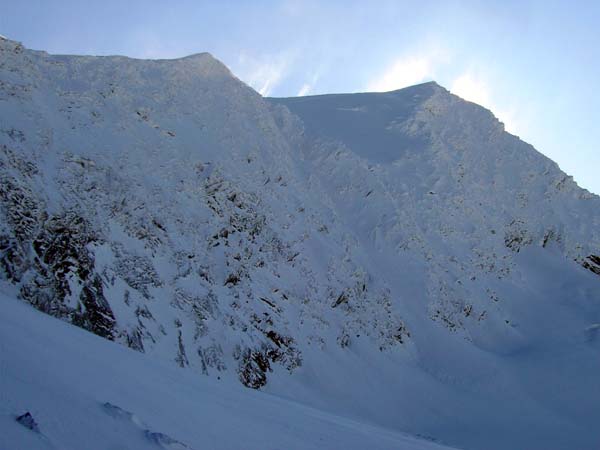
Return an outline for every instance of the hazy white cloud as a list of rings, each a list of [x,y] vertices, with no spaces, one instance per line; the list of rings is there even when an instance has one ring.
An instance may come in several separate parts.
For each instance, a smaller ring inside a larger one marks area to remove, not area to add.
[[[277,85],[284,79],[288,72],[290,67],[290,58],[286,55],[281,55],[273,57],[263,58],[259,60],[250,57],[242,53],[238,59],[238,67],[236,71],[241,79],[257,91],[263,96],[269,96]]]
[[[298,97],[304,96],[310,93],[311,89],[312,89],[312,85],[308,83],[304,83],[300,89],[297,94]]]
[[[314,87],[318,80],[320,76],[319,70],[318,72],[314,73],[310,80],[305,82],[301,87],[297,94],[297,96],[305,96],[309,94],[313,91]]]
[[[479,104],[485,107],[491,106],[489,89],[487,85],[483,80],[475,78],[470,72],[466,72],[454,80],[450,89],[455,94],[468,101]]]
[[[397,60],[380,75],[369,82],[366,89],[373,92],[382,92],[394,90],[413,85],[433,78],[434,72],[433,64],[430,57],[410,57]]]
[[[517,118],[517,113],[515,109],[498,111],[497,116],[505,125],[505,130],[512,134],[519,136],[523,136],[523,127],[521,123]]]
[[[466,100],[480,105],[492,111],[497,118],[504,123],[506,130],[511,133],[516,134],[520,133],[520,128],[515,108],[508,109],[499,107],[494,100],[494,96],[488,83],[481,77],[476,76],[472,72],[467,71],[455,79],[452,84],[450,89],[453,93]]]

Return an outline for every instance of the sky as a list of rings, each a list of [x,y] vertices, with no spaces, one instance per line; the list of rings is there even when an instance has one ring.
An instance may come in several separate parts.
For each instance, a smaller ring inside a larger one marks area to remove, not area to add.
[[[279,1],[105,0],[101,1],[69,0],[0,0],[0,34],[23,43],[30,48],[65,54],[118,54],[142,58],[174,58],[207,51],[226,64],[236,76],[266,96],[295,96],[345,92],[386,91],[433,80],[457,95],[487,107],[504,123],[508,131],[518,136],[555,161],[584,188],[600,195],[600,88],[600,1],[527,1],[505,0],[421,1],[285,0]]]

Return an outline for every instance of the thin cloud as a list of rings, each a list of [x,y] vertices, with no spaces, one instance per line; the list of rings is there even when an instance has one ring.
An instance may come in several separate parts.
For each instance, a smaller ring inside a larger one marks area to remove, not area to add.
[[[367,86],[367,91],[376,92],[383,92],[395,90],[422,82],[433,78],[434,70],[431,59],[427,57],[410,57],[397,60],[383,72],[384,73],[370,81]]]
[[[455,79],[450,89],[453,93],[466,100],[480,105],[488,109],[494,113],[499,120],[503,122],[507,131],[513,134],[518,134],[520,127],[516,117],[516,111],[513,109],[508,110],[501,108],[494,102],[492,93],[488,83],[481,77],[476,76],[469,71],[464,73]]]
[[[310,93],[310,92],[312,88],[311,84],[306,83],[302,85],[302,86],[298,92],[297,95],[298,97],[305,96]]]
[[[263,96],[269,96],[289,72],[290,64],[289,58],[285,55],[280,55],[275,57],[263,58],[259,60],[254,59],[242,53],[238,59],[239,68],[237,70],[241,79],[257,91]]]
[[[489,89],[487,85],[483,80],[475,78],[471,73],[466,72],[454,80],[450,89],[455,94],[468,101],[479,104],[486,107],[491,104]]]
[[[297,94],[298,97],[305,96],[312,92],[314,88],[314,87],[318,80],[320,75],[318,71],[311,77],[310,81],[305,82],[301,87]]]

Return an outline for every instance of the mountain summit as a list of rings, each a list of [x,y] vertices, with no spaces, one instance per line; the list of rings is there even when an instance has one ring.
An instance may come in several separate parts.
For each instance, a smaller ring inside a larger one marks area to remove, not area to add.
[[[150,61],[118,57],[56,56],[30,50],[5,38],[0,44],[0,271],[3,291],[44,312],[155,359],[226,385],[239,383],[365,423],[423,436],[465,449],[593,449],[598,441],[600,351],[600,198],[578,187],[556,164],[513,135],[486,109],[458,98],[433,82],[387,93],[345,94],[266,100],[233,76],[226,67],[206,53],[175,60]],[[49,408],[33,399],[30,408]],[[143,379],[148,373],[132,373],[130,377]]]

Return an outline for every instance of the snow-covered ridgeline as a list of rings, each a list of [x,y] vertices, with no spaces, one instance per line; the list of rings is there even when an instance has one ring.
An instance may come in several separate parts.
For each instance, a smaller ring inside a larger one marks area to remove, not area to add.
[[[148,61],[117,57],[54,56],[28,50],[14,42],[0,39],[0,203],[0,262],[4,279],[37,308],[140,351],[221,380],[237,381],[397,429],[437,436],[458,446],[496,448],[533,439],[526,429],[554,433],[558,422],[584,445],[594,438],[587,426],[600,396],[588,379],[597,367],[589,361],[598,345],[583,332],[599,322],[600,200],[577,186],[555,164],[512,135],[484,108],[462,101],[433,83],[384,94],[360,94],[264,100],[207,53],[176,60]],[[570,352],[577,356],[560,370],[558,379],[578,379],[582,399],[576,412],[562,406],[574,402],[571,397],[542,398],[554,385],[532,382],[554,365],[541,356],[559,346],[558,360]],[[470,419],[489,434],[501,426],[513,431],[491,443],[463,428]],[[505,386],[514,401],[524,391],[530,399],[521,403],[502,401],[497,386]],[[526,367],[518,355],[529,350],[538,367]],[[493,413],[486,408],[491,400],[501,402]],[[529,411],[517,424],[509,418]],[[565,442],[555,437],[554,449]]]

